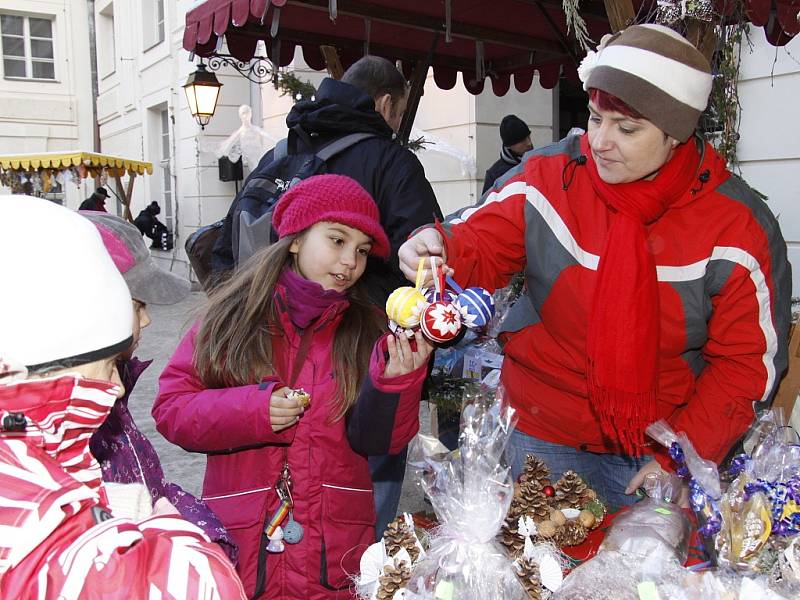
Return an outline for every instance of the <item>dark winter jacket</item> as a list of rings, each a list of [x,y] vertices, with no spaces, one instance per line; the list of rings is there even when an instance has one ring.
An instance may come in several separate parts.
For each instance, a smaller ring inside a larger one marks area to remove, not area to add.
[[[83,210],[101,212],[107,212],[105,205],[105,198],[93,193],[92,195],[83,201],[80,205],[78,210]]]
[[[100,464],[104,481],[124,484],[139,483],[145,484],[154,503],[163,496],[178,510],[183,518],[201,528],[210,539],[220,545],[235,565],[239,553],[235,544],[217,517],[206,504],[177,485],[166,480],[158,455],[152,444],[137,426],[128,408],[130,395],[140,375],[153,361],[128,360],[118,361],[117,365],[125,390],[124,396],[116,401],[107,418],[90,439],[90,450]]]
[[[389,294],[396,288],[407,284],[398,267],[397,250],[411,232],[422,225],[441,218],[441,212],[421,164],[411,152],[392,140],[393,132],[379,113],[375,111],[373,99],[354,86],[326,77],[320,85],[314,101],[304,101],[296,104],[286,118],[288,128],[299,126],[311,136],[317,149],[331,141],[352,133],[371,133],[375,136],[361,141],[327,161],[327,172],[349,176],[356,180],[371,194],[379,208],[381,223],[391,243],[392,253],[388,262],[371,258],[363,278],[371,299],[382,306]],[[231,232],[223,232],[223,239],[214,247],[214,272],[230,268],[233,264]],[[261,172],[272,162],[272,150],[262,158],[248,180]],[[289,135],[289,153],[293,152],[299,142],[295,136]]]
[[[484,178],[484,185],[481,194],[485,194],[493,185],[496,181],[513,167],[521,163],[521,158],[515,154],[504,145],[501,150],[501,156],[486,172]]]
[[[155,243],[160,242],[161,232],[167,230],[166,226],[156,217],[160,212],[160,208],[156,205],[155,207],[151,204],[139,213],[134,220],[134,225],[139,229],[141,233],[149,238]]]
[[[376,515],[366,453],[397,454],[418,432],[419,401],[427,364],[408,374],[385,378],[386,336],[377,341],[359,398],[346,419],[330,420],[339,389],[333,374],[332,341],[348,301],[335,302],[304,332],[291,322],[285,287],[276,285],[276,301],[282,334],[272,338],[277,374],[258,384],[212,389],[204,387],[192,363],[198,324],[183,338],[159,380],[159,393],[152,411],[158,431],[167,439],[187,449],[208,453],[202,499],[216,512],[240,549],[238,569],[249,597],[276,599],[316,599],[350,598],[351,576],[358,572],[360,557],[373,540]],[[265,551],[264,527],[280,503],[274,487],[286,460],[292,473],[293,518],[305,529],[301,542],[287,545],[283,553],[271,554]],[[269,413],[270,397],[279,380],[294,388],[302,388],[311,395],[311,403],[298,423],[277,433],[272,430]],[[299,359],[301,366],[293,382],[290,373]],[[308,349],[303,361],[302,340]]]

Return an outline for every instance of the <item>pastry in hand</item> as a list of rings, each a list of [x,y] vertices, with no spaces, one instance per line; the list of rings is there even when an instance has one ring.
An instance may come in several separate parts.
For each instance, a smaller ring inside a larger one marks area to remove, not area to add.
[[[288,398],[296,400],[301,407],[305,410],[310,405],[311,399],[310,395],[302,388],[290,390],[287,395]]]

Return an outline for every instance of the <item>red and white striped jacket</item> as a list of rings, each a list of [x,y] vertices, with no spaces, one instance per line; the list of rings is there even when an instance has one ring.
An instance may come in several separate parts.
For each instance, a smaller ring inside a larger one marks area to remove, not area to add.
[[[114,517],[106,510],[99,466],[89,451],[89,438],[106,417],[116,398],[117,387],[110,383],[73,376],[0,384],[0,423],[7,425],[0,429],[0,599],[22,599],[26,598],[70,600],[80,598],[127,599],[131,598],[212,599],[245,598],[243,588],[225,554],[195,526],[174,515],[154,516],[139,522]],[[25,417],[24,430],[16,430],[14,416],[21,414]]]
[[[647,227],[648,243],[656,261],[661,315],[657,412],[677,431],[685,431],[703,457],[720,461],[753,421],[754,407],[767,405],[786,366],[791,280],[785,245],[777,222],[765,203],[740,179],[727,171],[723,159],[706,143],[694,186],[656,221]],[[599,259],[610,223],[611,211],[594,192],[581,154],[580,137],[572,135],[559,143],[528,153],[522,164],[505,174],[476,207],[466,208],[438,229],[444,234],[447,258],[460,285],[477,285],[492,289],[506,285],[513,274],[524,270],[527,289],[504,321],[501,341],[505,341],[504,384],[519,417],[519,430],[544,440],[594,452],[622,452],[605,439],[589,404],[586,379],[586,336]]]

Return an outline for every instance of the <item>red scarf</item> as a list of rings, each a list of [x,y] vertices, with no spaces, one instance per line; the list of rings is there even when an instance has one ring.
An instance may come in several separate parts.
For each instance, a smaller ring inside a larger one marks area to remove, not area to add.
[[[590,313],[587,344],[588,365],[587,370],[589,398],[605,436],[619,443],[627,454],[637,456],[641,454],[645,439],[644,429],[658,418],[656,407],[657,392],[660,308],[655,262],[647,244],[646,225],[654,222],[676,201],[683,196],[695,178],[700,156],[693,140],[678,146],[669,160],[651,181],[642,180],[621,184],[608,184],[601,179],[584,135],[581,143],[592,185],[596,193],[612,212],[611,223],[599,261],[597,281]]]

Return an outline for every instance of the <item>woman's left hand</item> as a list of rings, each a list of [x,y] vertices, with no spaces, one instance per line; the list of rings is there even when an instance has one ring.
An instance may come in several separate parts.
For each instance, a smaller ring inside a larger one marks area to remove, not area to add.
[[[665,483],[671,478],[673,479],[673,485],[679,486],[679,490],[675,497],[670,498],[669,501],[674,503],[683,508],[689,507],[688,499],[689,495],[687,486],[671,473],[663,469],[657,460],[652,460],[644,465],[630,481],[625,490],[625,494],[633,494],[638,489],[644,485],[648,475],[653,474]],[[656,498],[659,500],[665,500],[661,498]]]
[[[414,336],[417,348],[413,351],[409,338],[402,333],[399,337],[391,334],[387,339],[389,358],[384,373],[385,378],[391,378],[410,373],[426,363],[434,347],[423,337],[418,329]]]

